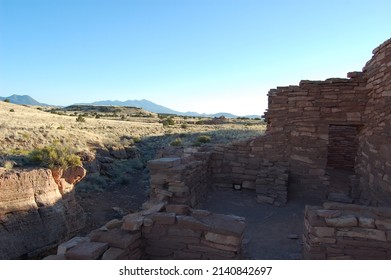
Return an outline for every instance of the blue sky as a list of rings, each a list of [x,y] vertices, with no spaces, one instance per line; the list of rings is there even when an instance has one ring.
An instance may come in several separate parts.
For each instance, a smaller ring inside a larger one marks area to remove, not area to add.
[[[270,88],[298,83],[303,79],[317,80],[332,77],[346,77],[347,72],[361,69],[371,57],[371,50],[391,36],[391,1],[329,0],[325,1],[275,0],[0,0],[0,96],[8,96],[12,94],[27,94],[41,102],[60,105],[107,100],[146,99],[179,111],[195,111],[202,113],[230,112],[238,115],[262,114],[267,106],[267,93]]]

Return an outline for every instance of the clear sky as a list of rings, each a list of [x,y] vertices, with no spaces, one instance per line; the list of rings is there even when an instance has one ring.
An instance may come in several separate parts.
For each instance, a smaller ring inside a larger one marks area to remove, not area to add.
[[[0,0],[0,97],[15,94],[27,94],[41,102],[60,105],[107,100],[146,99],[179,111],[196,111],[200,113],[228,112],[240,115],[263,113],[267,106],[267,93],[270,88],[298,83],[303,79],[317,80],[332,77],[346,77],[347,72],[361,69],[370,58],[373,49],[391,36],[391,0],[360,0],[244,0]]]

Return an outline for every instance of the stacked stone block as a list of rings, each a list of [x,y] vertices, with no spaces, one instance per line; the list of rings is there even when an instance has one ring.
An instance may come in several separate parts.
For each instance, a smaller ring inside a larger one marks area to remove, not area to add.
[[[157,213],[148,217],[148,226],[143,226],[143,235],[146,241],[145,250],[146,258],[151,259],[238,259],[241,255],[241,247],[245,225],[243,218],[232,216],[214,214],[208,211],[191,209],[177,205],[173,205],[166,211],[176,211],[174,212]]]
[[[179,158],[180,157],[164,158],[149,161],[148,166],[151,178],[151,198],[160,201],[167,201],[174,204],[186,204],[194,207],[198,202],[207,192],[208,180],[208,154],[200,153],[191,156]]]
[[[272,204],[278,206],[284,205],[287,201],[288,185],[288,168],[287,164],[281,164],[263,161],[259,172],[257,176],[256,184],[257,202],[262,203]]]
[[[374,205],[391,205],[391,198],[390,194],[391,190],[391,136],[390,134],[391,128],[391,39],[390,38],[373,51],[373,57],[366,65],[363,70],[368,78],[366,87],[369,92],[367,105],[365,109],[364,116],[366,120],[364,128],[361,131],[359,138],[359,147],[357,171],[361,177],[360,187],[363,193],[362,201]]]
[[[285,155],[285,159],[290,165],[290,174],[293,180],[302,186],[310,189],[323,188],[329,184],[327,175],[325,177],[327,162],[330,125],[360,125],[364,121],[363,116],[366,103],[367,91],[365,87],[366,79],[362,73],[358,73],[353,77],[346,79],[330,79],[323,81],[301,81],[299,86],[280,87],[269,91],[269,108],[266,114],[268,121],[267,133],[273,133],[273,138],[284,140],[285,135],[285,145],[279,145],[278,152]],[[275,146],[272,140],[271,145]]]
[[[244,218],[230,215],[215,214],[205,210],[193,209],[186,205],[180,205],[160,203],[149,202],[145,204],[148,209],[125,216],[122,220],[112,220],[102,227],[93,231],[85,237],[76,237],[58,246],[57,255],[48,256],[46,259],[56,260],[93,260],[100,259],[104,260],[149,259],[239,259],[241,255],[241,249],[245,225]]]
[[[323,207],[313,206],[306,206],[305,210],[304,231],[303,239],[304,243],[304,250],[303,254],[305,259],[391,259],[391,208],[381,208],[331,202],[323,203]]]

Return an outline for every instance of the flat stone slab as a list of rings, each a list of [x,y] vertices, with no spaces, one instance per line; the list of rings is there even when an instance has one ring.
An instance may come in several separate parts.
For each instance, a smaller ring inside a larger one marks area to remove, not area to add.
[[[77,245],[82,242],[87,242],[91,240],[87,237],[75,237],[59,245],[57,249],[57,255],[62,255],[66,254],[66,252]]]
[[[356,227],[358,224],[357,218],[353,215],[344,215],[346,216],[341,216],[337,218],[327,218],[325,219],[328,226],[340,228],[338,227]]]
[[[103,254],[102,259],[103,260],[122,260],[126,259],[127,251],[123,249],[111,247]]]
[[[78,260],[95,260],[99,258],[108,248],[108,243],[96,242],[83,242],[78,244],[74,247],[69,250],[66,254],[67,259]]]
[[[245,229],[245,225],[244,218],[242,217],[231,215],[214,214],[204,217],[198,219],[209,226],[211,232],[241,237]]]
[[[118,228],[108,231],[102,231],[98,230],[91,233],[91,240],[95,242],[108,243],[111,247],[115,247],[124,249],[130,246],[140,238],[141,236],[140,232],[137,232],[133,233],[122,230]]]
[[[328,200],[336,202],[348,203],[352,203],[353,201],[353,199],[346,195],[342,193],[330,193],[328,196]]]
[[[159,169],[170,168],[179,165],[181,161],[181,158],[175,157],[171,157],[173,158],[162,158],[148,161],[148,168],[153,169]]]

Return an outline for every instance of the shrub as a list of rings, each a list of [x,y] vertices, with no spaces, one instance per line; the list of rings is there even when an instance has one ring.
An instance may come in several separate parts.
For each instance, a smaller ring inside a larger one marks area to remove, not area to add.
[[[141,142],[142,139],[138,136],[134,136],[136,137],[133,137],[133,141],[134,143],[138,143]]]
[[[171,142],[170,145],[173,146],[178,146],[182,145],[182,139],[178,138],[177,138]]]
[[[7,97],[5,100],[4,98],[4,102],[9,103],[10,103],[10,101]]]
[[[95,191],[102,192],[106,188],[108,184],[108,180],[106,177],[102,176],[98,173],[90,173],[79,183],[77,188],[76,191],[87,192],[91,191]]]
[[[86,121],[84,117],[81,115],[79,115],[76,119],[77,122],[85,122]]]
[[[30,160],[39,164],[42,166],[50,168],[57,168],[61,167],[61,168],[65,169],[69,167],[77,166],[81,165],[80,157],[74,154],[69,147],[62,145],[58,143],[53,144],[45,147],[41,149],[34,149],[28,156]]]
[[[174,125],[175,123],[174,119],[171,117],[168,118],[163,120],[163,126],[165,126]]]
[[[197,138],[197,142],[202,143],[209,143],[211,141],[211,137],[207,135],[202,135]]]
[[[15,110],[14,109],[10,109],[10,112],[15,112]]]
[[[181,126],[182,129],[187,129],[188,125],[189,124],[183,123]]]
[[[193,145],[196,146],[201,146],[202,144],[209,143],[211,141],[211,137],[207,135],[200,135],[194,143]]]
[[[14,166],[14,162],[12,161],[7,160],[3,162],[2,165],[5,169],[12,169]]]

